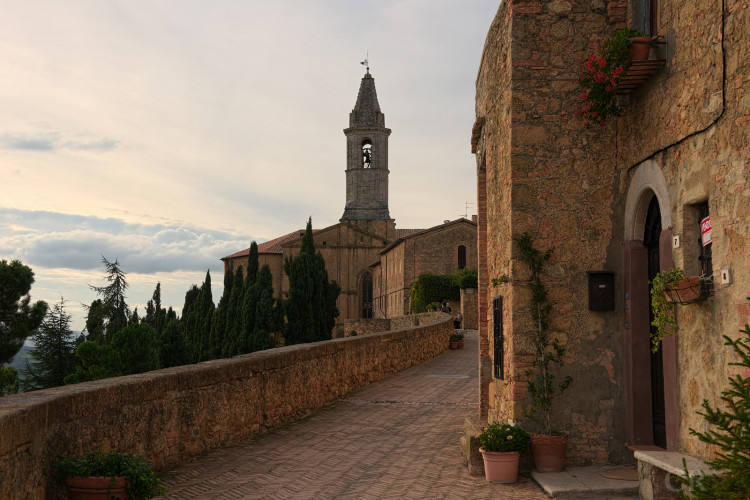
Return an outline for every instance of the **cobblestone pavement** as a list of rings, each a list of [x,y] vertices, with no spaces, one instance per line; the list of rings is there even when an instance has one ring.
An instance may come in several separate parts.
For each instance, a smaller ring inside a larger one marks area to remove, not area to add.
[[[543,499],[548,497],[529,477],[522,476],[514,486],[489,483],[481,476],[471,476],[463,464],[459,443],[465,417],[476,415],[478,403],[477,331],[467,330],[465,349],[448,351],[434,359],[371,385],[322,409],[310,417],[282,427],[258,438],[241,444],[208,452],[160,475],[168,490],[166,499],[425,499]]]

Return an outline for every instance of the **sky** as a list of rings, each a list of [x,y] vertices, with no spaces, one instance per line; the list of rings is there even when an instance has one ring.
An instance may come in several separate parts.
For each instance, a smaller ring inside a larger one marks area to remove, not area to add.
[[[128,278],[127,302],[141,313],[159,281],[164,305],[180,311],[187,290],[211,272],[215,303],[220,298],[223,269],[221,257],[298,229],[311,217],[314,229],[336,224],[344,211],[346,139],[343,133],[366,67],[360,64],[367,56],[387,127],[393,130],[389,140],[389,208],[398,228],[425,228],[476,212],[475,158],[470,152],[476,76],[487,32],[501,0],[125,0],[0,0],[0,260],[20,260],[35,271],[32,299],[57,303],[63,297],[75,329],[83,329],[86,305],[97,297],[90,287],[104,285],[102,258],[118,261]]]

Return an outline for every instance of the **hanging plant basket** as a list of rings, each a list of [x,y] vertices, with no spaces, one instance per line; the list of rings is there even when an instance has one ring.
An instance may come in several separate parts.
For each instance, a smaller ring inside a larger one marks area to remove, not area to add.
[[[673,303],[688,304],[704,300],[713,295],[713,281],[712,277],[698,276],[692,276],[681,280],[672,286],[666,287],[664,292],[668,300]]]

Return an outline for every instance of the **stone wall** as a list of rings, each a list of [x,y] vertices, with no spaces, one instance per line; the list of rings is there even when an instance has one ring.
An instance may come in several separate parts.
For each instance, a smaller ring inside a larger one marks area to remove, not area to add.
[[[446,350],[453,329],[451,320],[444,316],[429,324],[403,330],[272,349],[233,358],[44,390],[0,398],[0,496],[1,500],[65,498],[63,483],[54,476],[51,463],[63,457],[74,456],[101,445],[135,453],[153,461],[158,470],[208,450],[249,439],[280,425],[306,416],[323,406],[377,380],[430,359]]]
[[[461,289],[460,294],[460,308],[463,319],[462,321],[461,328],[466,329],[478,329],[478,314],[477,291],[476,289]]]
[[[652,438],[650,389],[649,352],[640,357],[632,353],[635,337],[648,344],[648,282],[642,275],[637,290],[629,288],[637,271],[644,273],[645,257],[634,265],[630,249],[642,247],[647,206],[654,196],[659,202],[662,227],[658,262],[662,270],[677,264],[691,276],[700,273],[696,204],[707,203],[713,227],[713,274],[716,285],[714,296],[703,302],[675,308],[680,334],[663,342],[667,446],[708,458],[711,450],[688,433],[690,428],[705,429],[703,418],[697,413],[704,398],[716,406],[731,367],[731,353],[722,344],[722,334],[734,336],[750,315],[745,298],[750,290],[750,192],[746,184],[750,171],[750,58],[748,2],[737,0],[660,0],[658,33],[667,44],[652,48],[651,58],[666,58],[666,65],[630,96],[620,98],[625,112],[603,128],[586,126],[574,113],[578,105],[577,69],[601,42],[632,16],[633,1],[590,2],[579,0],[519,0],[503,2],[488,34],[477,81],[477,119],[485,119],[477,145],[479,232],[480,415],[490,420],[522,420],[527,401],[524,375],[533,354],[529,290],[521,281],[529,275],[510,238],[529,231],[538,249],[554,251],[542,274],[552,304],[551,335],[567,346],[564,372],[575,380],[554,408],[555,426],[571,431],[568,457],[573,464],[627,461],[626,445],[648,445]],[[588,310],[586,272],[604,270],[615,272],[615,309],[601,312]],[[504,380],[492,378],[492,298],[503,296]],[[495,286],[492,280],[508,274],[514,282]],[[721,285],[722,269],[731,271],[733,282]],[[644,328],[636,329],[629,318],[646,318]],[[636,394],[632,387],[639,377],[648,381]],[[639,421],[632,413],[649,413]],[[679,236],[681,242],[674,246],[671,236]],[[646,402],[642,409],[634,401]]]

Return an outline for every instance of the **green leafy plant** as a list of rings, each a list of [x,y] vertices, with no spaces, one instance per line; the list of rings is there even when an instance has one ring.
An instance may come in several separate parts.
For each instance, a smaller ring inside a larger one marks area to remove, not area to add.
[[[654,318],[651,324],[656,327],[656,333],[652,335],[652,350],[656,352],[662,339],[668,335],[673,335],[677,333],[679,329],[674,316],[674,304],[667,299],[666,290],[685,278],[683,269],[677,267],[658,273],[651,282],[651,302]]]
[[[530,308],[536,327],[534,340],[535,356],[527,373],[527,389],[531,402],[530,407],[524,412],[524,416],[538,423],[544,435],[555,435],[551,426],[551,411],[553,398],[566,390],[572,381],[572,377],[568,376],[555,386],[556,376],[553,372],[553,366],[562,367],[564,363],[563,359],[564,347],[549,336],[549,316],[553,308],[548,299],[548,293],[540,277],[544,264],[552,256],[552,248],[544,253],[533,247],[532,239],[528,233],[512,238],[520,253],[521,260],[528,265],[531,273],[528,282],[531,292]]]
[[[598,51],[590,56],[583,66],[578,80],[583,90],[578,99],[583,102],[581,107],[576,111],[576,115],[584,117],[590,123],[598,124],[602,127],[606,126],[606,120],[611,116],[621,116],[622,110],[617,101],[616,91],[620,78],[626,73],[632,61],[629,49],[630,38],[640,35],[635,29],[625,27],[616,31],[613,39],[603,41]]]
[[[702,441],[716,447],[715,458],[707,462],[712,469],[723,472],[717,475],[703,475],[690,477],[685,466],[684,477],[677,480],[683,484],[688,485],[692,493],[691,498],[702,499],[750,499],[750,378],[739,374],[728,378],[730,388],[722,392],[721,399],[724,403],[724,408],[713,408],[706,399],[702,404],[704,411],[699,413],[712,428],[704,432],[697,431],[691,428],[690,433]],[[731,346],[740,361],[728,363],[750,371],[750,325],[746,324],[740,331],[744,336],[733,339],[724,335],[724,345]]]
[[[487,451],[498,452],[522,452],[526,451],[530,448],[531,442],[530,436],[527,431],[520,427],[507,424],[500,424],[496,423],[491,425],[480,434],[478,438],[480,444],[482,448]]]
[[[160,481],[156,475],[153,466],[143,458],[113,450],[105,451],[100,448],[87,452],[84,457],[75,459],[67,458],[53,463],[61,476],[104,477],[112,477],[114,482],[114,477],[126,477],[126,492],[132,500],[143,500],[164,494],[167,490],[160,486]]]
[[[458,342],[463,340],[464,338],[464,334],[462,333],[454,333],[450,336],[449,341],[450,342]]]

